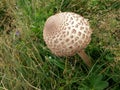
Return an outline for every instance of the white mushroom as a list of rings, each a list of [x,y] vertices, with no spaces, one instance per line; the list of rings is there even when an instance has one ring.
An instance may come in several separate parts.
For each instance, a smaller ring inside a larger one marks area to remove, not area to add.
[[[87,55],[84,51],[84,50],[89,43],[91,39],[92,30],[91,30],[89,25],[88,20],[77,14],[70,12],[60,12],[62,13],[58,13],[48,18],[45,24],[43,32],[43,37],[45,42],[47,46],[52,52],[53,53],[58,56],[71,56],[77,53],[79,54],[85,63],[89,66],[91,66],[91,61]]]

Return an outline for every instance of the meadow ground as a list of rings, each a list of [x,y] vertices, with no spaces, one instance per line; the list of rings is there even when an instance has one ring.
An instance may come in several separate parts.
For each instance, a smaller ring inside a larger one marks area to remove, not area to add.
[[[0,0],[0,90],[119,90],[120,88],[120,1],[118,0]],[[42,32],[43,30],[44,24],[47,18],[52,15],[61,11],[69,11],[77,13],[83,16],[89,20],[92,30],[93,28],[92,40],[86,49],[87,54],[91,57],[93,64],[92,68],[88,68],[83,62],[79,56],[77,55],[70,57],[58,57],[52,54],[45,44],[43,40]]]

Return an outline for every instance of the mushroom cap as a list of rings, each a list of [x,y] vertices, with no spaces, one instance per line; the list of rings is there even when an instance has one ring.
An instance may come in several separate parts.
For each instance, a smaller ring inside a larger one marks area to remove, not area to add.
[[[89,43],[91,39],[92,30],[90,28],[88,20],[77,14],[72,12],[60,12],[62,13],[58,13],[48,18],[45,24],[43,32],[43,37],[45,42],[47,46],[52,52],[53,53],[58,56],[71,56],[79,52],[85,48],[86,48],[86,47]]]

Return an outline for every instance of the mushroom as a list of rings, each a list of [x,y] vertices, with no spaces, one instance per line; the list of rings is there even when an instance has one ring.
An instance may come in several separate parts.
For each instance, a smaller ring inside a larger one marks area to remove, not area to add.
[[[89,25],[88,20],[81,16],[75,13],[71,12],[61,12],[59,13],[58,13],[54,15],[49,17],[45,23],[44,29],[43,32],[43,37],[45,42],[47,46],[51,51],[51,52],[57,56],[72,56],[77,53],[78,53],[85,63],[90,67],[91,67],[91,61],[88,56],[85,52],[84,50],[89,43],[90,43],[91,39],[92,30],[91,30]]]

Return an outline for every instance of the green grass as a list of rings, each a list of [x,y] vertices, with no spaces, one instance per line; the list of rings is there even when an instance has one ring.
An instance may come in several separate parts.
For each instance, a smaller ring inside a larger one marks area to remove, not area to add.
[[[120,88],[120,17],[119,19],[120,11],[120,2],[117,0],[1,0],[0,3],[0,90],[119,90]],[[77,55],[70,57],[58,57],[52,54],[45,44],[43,40],[42,32],[43,30],[44,24],[47,18],[52,15],[61,11],[70,11],[75,12],[89,19],[92,30],[93,28],[92,41],[86,49],[87,54],[91,57],[94,64],[92,68],[88,68],[83,62],[79,56]]]

